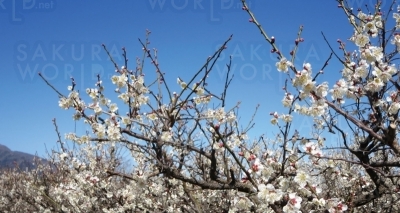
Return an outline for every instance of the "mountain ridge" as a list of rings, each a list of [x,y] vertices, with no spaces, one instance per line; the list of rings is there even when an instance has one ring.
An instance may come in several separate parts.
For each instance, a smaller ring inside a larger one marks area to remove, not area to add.
[[[0,169],[9,169],[18,168],[22,170],[30,170],[34,168],[35,168],[34,162],[34,158],[37,156],[28,153],[17,151],[13,151],[9,148],[6,146],[2,144],[0,144]]]

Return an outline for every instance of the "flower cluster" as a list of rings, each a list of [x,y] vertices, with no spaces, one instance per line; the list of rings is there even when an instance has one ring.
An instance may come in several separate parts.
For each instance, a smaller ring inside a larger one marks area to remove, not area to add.
[[[314,72],[310,63],[303,63],[299,70],[293,63],[296,51],[289,52],[293,59],[285,58],[275,45],[278,40],[261,31],[279,58],[276,69],[288,76],[289,85],[285,85],[282,103],[287,113],[272,112],[270,122],[279,130],[274,139],[267,139],[263,135],[255,139],[249,137],[254,124],[252,120],[246,127],[239,124],[238,105],[229,109],[225,99],[226,87],[221,96],[209,90],[206,81],[211,69],[202,69],[187,83],[180,78],[176,79],[181,92],[172,92],[158,64],[157,55],[148,49],[149,41],[141,42],[145,56],[156,69],[156,80],[144,79],[143,60],[138,59],[136,70],[116,66],[116,74],[110,78],[119,100],[108,99],[100,76],[94,88],[87,88],[88,105],[72,85],[68,87],[69,95],[60,97],[59,106],[63,109],[74,109],[73,119],[77,121],[83,120],[90,130],[80,136],[76,132],[64,135],[67,142],[58,141],[60,148],[52,153],[46,161],[37,160],[35,169],[24,171],[18,168],[6,170],[0,173],[0,211],[5,212],[231,212],[283,212],[287,213],[314,212],[400,212],[398,200],[399,152],[397,139],[400,104],[397,68],[393,59],[400,47],[400,34],[392,33],[392,47],[384,38],[386,20],[379,8],[366,14],[359,10],[357,15],[341,1],[339,2],[354,29],[349,40],[357,50],[347,52],[345,43],[338,39],[339,50],[343,52],[341,76],[332,84],[317,82],[324,71]],[[310,135],[298,129],[295,118],[302,115],[310,117],[314,124]],[[214,64],[230,39],[214,55],[209,57],[204,67]],[[339,148],[333,147],[327,133],[336,133],[341,141]],[[261,28],[246,2],[242,0],[243,10],[249,13],[251,22]],[[400,15],[394,12],[395,30],[400,28]],[[305,40],[300,37],[301,29],[295,41],[296,48]],[[75,143],[72,149],[67,147],[68,142]],[[322,68],[327,70],[328,61]],[[394,52],[387,52],[391,47]]]

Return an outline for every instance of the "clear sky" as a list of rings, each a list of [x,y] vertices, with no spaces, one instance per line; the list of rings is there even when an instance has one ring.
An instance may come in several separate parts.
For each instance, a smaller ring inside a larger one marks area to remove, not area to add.
[[[72,111],[65,111],[58,107],[58,96],[38,77],[37,72],[41,71],[52,84],[66,94],[71,74],[76,80],[78,89],[82,91],[88,87],[94,87],[96,73],[101,73],[107,89],[115,88],[108,83],[115,70],[101,47],[102,42],[119,55],[122,47],[126,47],[132,68],[135,57],[143,55],[137,38],[145,39],[145,29],[151,30],[151,48],[158,48],[160,66],[169,81],[175,84],[177,76],[186,79],[201,67],[208,56],[212,54],[219,44],[233,34],[233,38],[222,58],[210,76],[210,82],[217,88],[222,88],[222,77],[229,53],[233,54],[232,71],[236,75],[228,94],[230,106],[242,100],[241,114],[242,120],[246,124],[256,105],[261,104],[252,137],[263,133],[272,134],[278,130],[269,124],[271,111],[281,111],[282,87],[285,78],[275,70],[276,55],[270,53],[270,46],[264,41],[257,28],[248,21],[248,14],[241,10],[241,0],[211,0],[207,1],[177,0],[120,0],[116,1],[104,0],[71,1],[49,0],[7,0],[0,3],[0,69],[1,73],[0,84],[0,143],[14,150],[44,155],[45,145],[49,148],[55,147],[57,138],[51,119],[56,118],[62,134],[74,131],[74,123],[72,119]],[[347,40],[352,32],[343,13],[334,0],[312,0],[304,1],[282,0],[277,1],[249,0],[251,8],[270,36],[274,36],[284,54],[288,55],[293,46],[299,26],[304,25],[303,35],[305,42],[301,44],[296,64],[301,65],[304,61],[311,62],[315,71],[321,68],[329,54],[328,47],[321,35],[322,30],[333,45],[337,49],[336,39]],[[332,63],[321,80],[333,81],[339,79],[341,67]],[[299,128],[303,131],[309,131],[311,127],[308,122],[300,122]],[[147,66],[144,71],[148,77],[154,75],[154,68]],[[351,0],[354,8],[362,6],[366,1]],[[78,124],[79,129],[84,130],[88,127]],[[115,60],[122,65],[121,56]]]

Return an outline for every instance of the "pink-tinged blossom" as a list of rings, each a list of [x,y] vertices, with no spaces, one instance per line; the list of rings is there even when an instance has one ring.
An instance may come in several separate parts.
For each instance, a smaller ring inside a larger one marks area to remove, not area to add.
[[[312,72],[312,68],[310,63],[303,63],[303,69],[308,71],[310,75]]]
[[[303,146],[304,151],[309,154],[319,157],[323,156],[321,151],[316,144],[312,142],[309,142],[307,143]]]
[[[257,158],[251,162],[251,170],[250,168],[249,172],[257,173],[255,174],[260,175],[264,168],[264,167],[261,163],[259,158]]]
[[[294,96],[289,93],[286,93],[285,96],[282,101],[284,107],[290,107],[293,102],[294,98]]]
[[[296,193],[290,193],[289,195],[289,199],[287,205],[283,207],[283,212],[288,213],[296,213],[301,212],[300,210],[301,206],[302,198],[296,195]]]
[[[345,212],[348,208],[348,206],[337,199],[329,199],[331,200],[327,200],[327,204],[326,205],[330,213],[340,213]]]

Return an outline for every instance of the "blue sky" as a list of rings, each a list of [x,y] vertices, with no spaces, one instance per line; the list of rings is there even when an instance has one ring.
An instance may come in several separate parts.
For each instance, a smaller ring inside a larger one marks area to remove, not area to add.
[[[261,104],[256,121],[256,127],[250,136],[254,137],[263,133],[272,134],[278,130],[269,124],[271,111],[281,111],[282,87],[285,78],[275,70],[275,57],[255,26],[248,21],[248,14],[241,10],[240,0],[204,1],[176,0],[145,0],[135,1],[123,0],[115,1],[105,0],[89,1],[29,0],[18,1],[6,0],[0,6],[0,25],[2,29],[0,36],[0,55],[1,67],[0,90],[2,119],[0,121],[0,143],[14,150],[44,155],[45,145],[49,148],[55,147],[57,138],[51,119],[56,118],[62,134],[74,131],[72,112],[63,110],[58,107],[58,96],[38,77],[37,72],[41,71],[51,83],[66,94],[70,74],[75,78],[79,90],[94,86],[96,73],[101,73],[107,89],[114,88],[109,83],[114,71],[113,66],[100,47],[103,43],[120,55],[122,47],[126,47],[132,68],[135,57],[143,55],[137,38],[145,39],[145,29],[152,30],[150,48],[158,48],[160,67],[166,74],[167,81],[175,84],[177,76],[186,79],[201,67],[208,56],[212,54],[218,45],[233,34],[233,38],[214,72],[210,76],[210,82],[217,88],[222,88],[222,76],[229,54],[233,54],[232,71],[236,75],[228,94],[229,103],[232,107],[238,101],[242,101],[240,112],[244,124],[246,124],[256,105]],[[338,9],[336,1],[309,0],[305,1],[282,0],[276,1],[248,0],[251,8],[269,35],[274,37],[286,56],[293,46],[299,26],[304,25],[303,35],[305,42],[301,44],[296,64],[300,65],[305,61],[312,63],[314,70],[320,69],[330,53],[321,35],[322,30],[333,46],[337,48],[336,39],[346,40],[352,32],[342,11]],[[320,81],[338,79],[341,67],[333,61]],[[302,131],[309,131],[311,127],[308,122],[300,122]],[[363,1],[354,0],[349,2],[356,8],[364,4]],[[147,65],[146,76],[152,76],[155,69]],[[78,125],[77,129],[86,130],[86,126]]]

